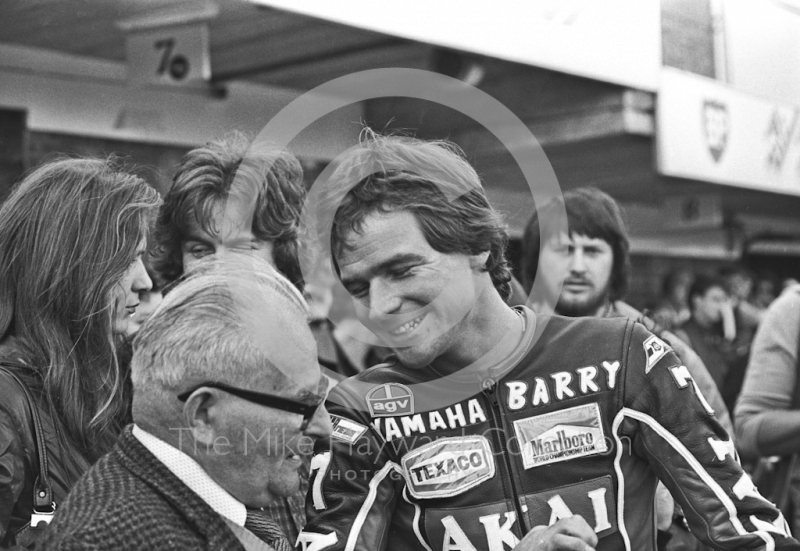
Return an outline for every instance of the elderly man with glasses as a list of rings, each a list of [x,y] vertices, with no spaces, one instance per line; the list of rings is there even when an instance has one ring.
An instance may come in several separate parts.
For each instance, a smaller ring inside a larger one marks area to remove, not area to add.
[[[330,419],[322,402],[327,384],[317,363],[315,342],[307,324],[307,306],[294,286],[262,260],[244,257],[234,260],[208,262],[171,291],[155,314],[144,324],[135,341],[132,367],[134,424],[125,430],[114,450],[97,462],[76,485],[49,527],[44,549],[205,549],[290,551],[293,545],[263,509],[278,499],[298,491],[301,459],[312,452],[315,440],[331,434]]]

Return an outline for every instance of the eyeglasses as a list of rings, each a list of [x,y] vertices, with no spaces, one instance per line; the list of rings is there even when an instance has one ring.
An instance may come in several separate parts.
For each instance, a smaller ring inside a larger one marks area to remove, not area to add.
[[[302,415],[303,419],[300,429],[301,432],[305,430],[318,409],[322,404],[324,400],[320,397],[319,401],[313,404],[306,404],[285,398],[268,394],[251,391],[230,386],[223,383],[213,382],[205,382],[196,386],[190,390],[184,392],[176,397],[181,401],[186,402],[193,392],[203,387],[215,388],[257,404],[264,406]]]

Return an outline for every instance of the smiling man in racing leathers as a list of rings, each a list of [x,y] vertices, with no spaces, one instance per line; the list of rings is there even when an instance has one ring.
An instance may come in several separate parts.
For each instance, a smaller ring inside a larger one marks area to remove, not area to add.
[[[321,204],[332,215],[331,246],[340,279],[355,301],[360,320],[394,351],[397,357],[340,384],[328,398],[334,426],[330,448],[319,447],[313,461],[307,525],[297,541],[303,550],[442,550],[481,551],[581,549],[644,551],[655,549],[654,494],[659,477],[678,500],[695,535],[711,546],[729,549],[800,549],[799,543],[788,537],[782,515],[759,495],[737,462],[732,445],[688,372],[668,345],[631,320],[551,317],[504,305],[510,275],[504,254],[507,237],[499,218],[488,203],[477,175],[453,145],[405,138],[373,136],[346,154],[327,186],[329,201]]]

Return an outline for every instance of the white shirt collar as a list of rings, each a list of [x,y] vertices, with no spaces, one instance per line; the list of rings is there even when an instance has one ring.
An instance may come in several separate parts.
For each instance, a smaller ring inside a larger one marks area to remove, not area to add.
[[[238,501],[218,484],[205,472],[201,466],[188,455],[153,435],[134,425],[132,433],[141,443],[147,449],[187,486],[193,491],[215,511],[239,526],[244,526],[247,514],[245,505]]]

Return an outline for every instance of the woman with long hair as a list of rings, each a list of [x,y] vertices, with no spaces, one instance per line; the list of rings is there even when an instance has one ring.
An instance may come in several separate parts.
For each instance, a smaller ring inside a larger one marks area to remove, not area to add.
[[[118,361],[117,348],[125,337],[142,293],[153,286],[142,262],[149,228],[160,203],[158,193],[140,178],[119,168],[112,160],[84,159],[61,159],[44,164],[22,180],[0,208],[0,547],[29,542],[36,533],[28,528],[36,504],[40,505],[46,488],[47,500],[57,505],[89,465],[113,445],[126,415],[125,380],[127,374]],[[37,431],[45,449],[37,452]],[[48,460],[44,470],[39,466],[44,454]]]

